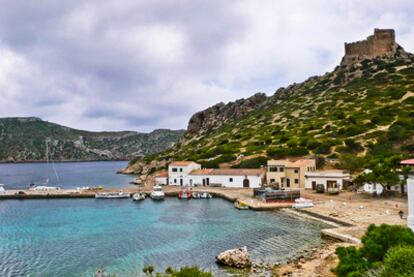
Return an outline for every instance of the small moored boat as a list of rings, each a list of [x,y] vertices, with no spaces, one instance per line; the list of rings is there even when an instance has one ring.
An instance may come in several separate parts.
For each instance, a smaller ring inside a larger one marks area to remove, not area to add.
[[[238,200],[237,199],[234,203],[235,208],[239,209],[240,210],[245,210],[249,209],[249,206],[242,202]]]
[[[309,199],[301,198],[297,198],[299,199],[295,199],[295,204],[292,206],[297,209],[305,208],[309,208],[314,206],[313,201]]]
[[[134,201],[140,201],[145,199],[146,197],[145,193],[141,192],[136,192],[138,193],[134,193],[132,197]]]
[[[204,199],[208,199],[212,198],[212,195],[210,193],[204,192],[205,193],[200,193],[200,198]]]
[[[98,192],[100,193],[96,193],[95,196],[96,199],[114,199],[125,198],[129,198],[130,196],[130,194],[125,192]]]
[[[154,186],[152,191],[150,195],[151,199],[156,200],[164,200],[165,197],[165,193],[163,191],[161,186]]]
[[[0,195],[6,194],[6,190],[4,189],[4,185],[2,184],[0,184]]]
[[[180,191],[178,194],[178,198],[181,199],[190,199],[192,197],[192,193],[189,191]]]

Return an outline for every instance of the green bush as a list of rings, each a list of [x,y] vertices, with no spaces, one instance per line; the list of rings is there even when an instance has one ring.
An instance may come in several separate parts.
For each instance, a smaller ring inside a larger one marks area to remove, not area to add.
[[[268,158],[260,156],[260,157],[253,158],[251,159],[245,160],[234,166],[232,167],[235,168],[259,168],[262,166],[266,166],[267,164]]]
[[[371,262],[382,261],[387,251],[392,247],[400,245],[414,245],[414,233],[408,228],[402,226],[396,225],[391,225],[383,224],[379,226],[370,225],[367,231],[361,240],[363,245],[360,250],[362,255],[364,255],[370,263]]]
[[[205,272],[196,267],[184,267],[177,271],[173,271],[173,273],[169,276],[174,277],[212,277],[213,275],[209,272]]]
[[[368,269],[368,264],[365,258],[361,255],[360,251],[353,246],[349,247],[339,247],[336,249],[336,253],[340,261],[337,266],[337,267],[332,270],[340,277],[361,277],[365,276]]]
[[[389,250],[386,255],[384,261],[384,269],[380,276],[381,277],[397,276],[401,277],[405,277],[414,276],[414,246],[399,246]]]
[[[339,259],[339,263],[332,271],[341,277],[351,277],[368,276],[367,271],[372,270],[379,271],[383,264],[384,271],[381,276],[413,276],[414,268],[414,234],[409,228],[397,225],[389,225],[383,224],[379,226],[370,225],[362,239],[362,246],[359,250],[353,246],[349,247],[338,247],[336,253]],[[403,272],[407,272],[410,275],[399,275]]]

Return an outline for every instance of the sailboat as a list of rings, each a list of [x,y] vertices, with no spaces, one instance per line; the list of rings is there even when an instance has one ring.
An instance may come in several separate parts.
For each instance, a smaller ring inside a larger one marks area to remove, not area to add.
[[[49,186],[50,177],[50,175],[42,185],[36,185],[33,183],[30,184],[30,186],[29,190],[38,191],[48,191],[59,190],[61,189],[60,186]],[[47,139],[45,140],[46,148],[46,157],[47,165],[51,164],[51,166],[53,170],[56,177],[57,182],[59,185],[59,177],[54,164],[53,159],[50,164],[49,153],[49,140],[51,139]]]

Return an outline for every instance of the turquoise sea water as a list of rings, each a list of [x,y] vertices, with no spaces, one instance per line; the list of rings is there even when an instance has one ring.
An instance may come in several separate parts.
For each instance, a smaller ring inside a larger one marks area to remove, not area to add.
[[[291,216],[282,212],[265,212],[241,211],[234,208],[231,203],[221,199],[197,200],[179,200],[175,198],[169,198],[162,202],[155,202],[149,199],[138,203],[128,199],[109,200],[103,199],[6,200],[0,200],[0,276],[92,276],[97,269],[102,268],[118,277],[129,276],[142,276],[142,267],[147,264],[153,264],[159,272],[169,266],[178,267],[186,265],[196,265],[213,272],[218,276],[226,276],[228,271],[215,265],[215,257],[220,251],[246,245],[254,259],[265,258],[273,262],[283,260],[300,250],[320,244],[320,229],[328,226],[320,223]],[[79,186],[91,180],[114,186],[127,184],[131,176],[117,175],[113,172],[122,166],[108,163],[60,164],[60,174],[66,176],[65,186]],[[41,164],[30,164],[28,173],[20,165],[9,165],[7,173],[3,171],[5,165],[0,165],[0,182],[19,186]],[[13,173],[18,172],[13,183]],[[4,176],[8,178],[6,183]]]
[[[57,174],[57,178],[51,163],[29,163],[7,164],[0,164],[0,184],[5,184],[5,189],[21,189],[28,188],[31,182],[39,185],[45,182],[46,179],[49,179],[49,186],[60,186],[63,188],[73,188],[81,186],[93,186],[102,185],[105,187],[121,187],[128,186],[128,183],[133,180],[134,176],[129,175],[115,174],[118,170],[126,166],[128,162],[120,161],[105,161],[100,162],[67,162],[54,164]]]
[[[170,266],[196,265],[224,276],[226,272],[216,266],[214,258],[220,251],[246,245],[255,259],[266,257],[271,261],[280,261],[297,251],[320,243],[320,229],[325,225],[291,216],[281,212],[265,212],[243,211],[233,209],[232,204],[221,199],[199,200],[181,200],[169,198],[162,202],[155,202],[149,199],[138,203],[129,199],[109,200],[82,199],[48,200],[12,200],[0,201],[0,276],[92,276],[95,270],[102,267],[118,276],[141,276],[141,270],[144,264],[154,264],[159,271]]]

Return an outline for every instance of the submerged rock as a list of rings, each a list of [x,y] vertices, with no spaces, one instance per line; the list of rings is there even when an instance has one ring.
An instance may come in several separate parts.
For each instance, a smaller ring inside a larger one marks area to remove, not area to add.
[[[247,247],[245,246],[240,248],[227,250],[219,254],[216,258],[217,262],[224,265],[232,267],[241,268],[246,268],[251,266],[252,264],[249,253],[248,254]]]

